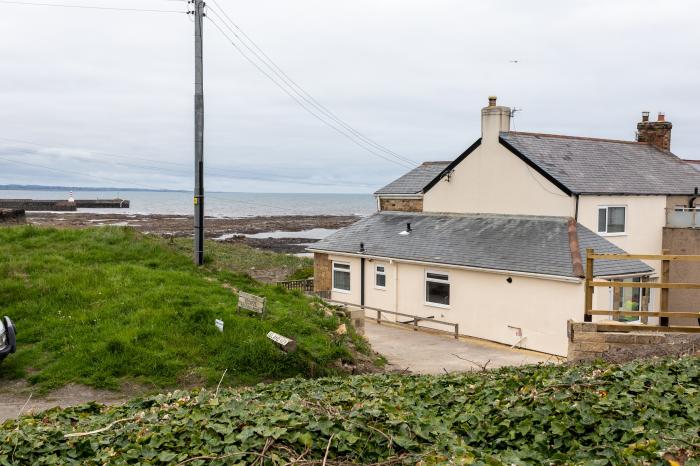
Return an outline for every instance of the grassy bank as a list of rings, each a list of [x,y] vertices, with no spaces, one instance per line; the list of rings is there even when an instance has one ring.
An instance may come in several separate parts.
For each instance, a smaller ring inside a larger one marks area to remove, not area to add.
[[[274,278],[280,278],[278,280],[307,278],[313,276],[313,260],[310,258],[259,250],[240,243],[207,240],[205,247],[205,258],[208,266],[218,270],[225,270],[237,273],[245,274],[275,282]],[[192,242],[191,238],[177,238],[165,243],[185,255],[191,254]]]
[[[0,301],[3,313],[11,316],[18,327],[18,351],[0,366],[0,378],[26,378],[43,390],[73,382],[107,388],[118,388],[122,382],[133,382],[150,388],[216,384],[223,371],[228,368],[225,384],[247,383],[299,375],[313,376],[333,372],[332,366],[337,361],[350,358],[346,337],[335,337],[332,333],[340,322],[314,308],[305,296],[258,283],[246,276],[220,269],[198,269],[192,265],[189,253],[181,253],[157,239],[142,236],[127,228],[104,228],[73,230],[42,229],[29,226],[0,229]],[[236,314],[236,300],[233,292],[222,284],[268,297],[269,316],[265,319]],[[271,330],[298,339],[300,350],[292,355],[283,354],[264,336]],[[225,333],[218,332],[213,324],[216,317],[225,320]]]
[[[334,378],[306,381],[295,379],[238,391],[180,392],[134,401],[120,407],[106,408],[93,405],[49,412],[5,423],[0,430],[0,464],[34,464],[186,464],[196,465],[251,464],[303,464],[310,465],[371,464],[466,464],[511,465],[534,464],[627,465],[698,464],[700,452],[700,359],[688,357],[679,359],[636,362],[624,365],[560,366],[530,366],[462,375],[428,376],[389,375]],[[72,435],[99,429],[98,433],[81,436]]]

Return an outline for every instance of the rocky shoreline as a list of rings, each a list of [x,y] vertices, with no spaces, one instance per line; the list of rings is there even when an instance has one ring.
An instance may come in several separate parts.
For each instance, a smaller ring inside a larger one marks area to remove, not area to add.
[[[361,217],[355,216],[343,216],[320,215],[316,216],[264,216],[237,218],[228,218],[206,217],[205,222],[207,239],[215,239],[227,236],[220,241],[244,243],[252,247],[283,253],[303,253],[307,245],[319,240],[306,237],[302,234],[297,238],[291,233],[282,238],[264,237],[249,238],[244,235],[272,232],[302,232],[315,229],[335,230],[355,223]],[[26,217],[27,223],[42,226],[51,226],[59,228],[80,228],[100,226],[130,226],[143,233],[157,235],[164,237],[187,237],[192,236],[193,217],[184,215],[130,214],[117,213],[99,214],[84,212],[69,213],[37,212],[28,212]]]

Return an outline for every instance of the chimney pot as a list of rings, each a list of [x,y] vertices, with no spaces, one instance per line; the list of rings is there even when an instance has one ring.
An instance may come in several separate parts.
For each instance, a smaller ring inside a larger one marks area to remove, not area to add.
[[[646,111],[642,112],[642,122],[647,122],[649,121],[649,117],[650,113],[651,112]]]
[[[662,122],[666,121],[665,120],[665,113],[659,111],[657,121]]]
[[[496,96],[489,96],[488,101],[489,99],[489,107],[494,107],[496,106],[497,98]]]

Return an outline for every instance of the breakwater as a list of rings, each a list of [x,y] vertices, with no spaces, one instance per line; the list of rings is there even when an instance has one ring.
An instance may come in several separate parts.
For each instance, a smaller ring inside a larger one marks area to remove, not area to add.
[[[76,200],[71,202],[66,200],[45,200],[23,199],[0,199],[0,209],[21,209],[27,211],[75,211],[79,208],[129,208],[130,204],[129,200],[119,199],[89,200]]]

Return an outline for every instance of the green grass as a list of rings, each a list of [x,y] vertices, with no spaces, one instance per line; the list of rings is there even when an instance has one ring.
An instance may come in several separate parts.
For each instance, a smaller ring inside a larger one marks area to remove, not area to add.
[[[313,276],[313,260],[307,257],[301,257],[289,254],[284,254],[260,250],[238,243],[207,240],[205,246],[205,262],[212,268],[244,274],[250,274],[262,270],[283,269],[287,274],[287,280],[306,278]],[[192,247],[192,239],[186,238],[177,238],[171,241],[164,241],[168,246],[186,255],[191,255]]]
[[[177,392],[132,401],[122,406],[104,408],[94,404],[62,410],[56,409],[0,425],[0,464],[147,464],[236,465],[265,464],[347,465],[351,464],[420,465],[698,465],[700,461],[700,358],[680,358],[634,362],[623,365],[599,364],[579,366],[529,366],[474,373],[431,376],[380,375],[309,380],[292,379],[240,390]],[[67,438],[63,435],[93,431],[99,433]]]
[[[45,229],[28,226],[0,229],[0,301],[3,313],[12,317],[18,329],[18,352],[6,359],[0,367],[0,378],[25,378],[43,391],[74,382],[102,388],[117,389],[124,382],[134,382],[149,388],[216,384],[224,370],[228,370],[224,384],[243,384],[298,375],[315,376],[334,373],[333,362],[351,359],[347,337],[336,337],[331,333],[339,324],[337,317],[328,317],[311,305],[309,300],[301,294],[258,283],[246,276],[217,268],[196,269],[188,253],[178,252],[159,239],[142,236],[127,228],[67,229]],[[267,318],[236,314],[236,297],[223,283],[267,297],[269,313]],[[287,356],[265,337],[269,330],[297,339],[300,350]],[[225,320],[225,331],[220,334],[213,325],[216,318]],[[250,258],[239,258],[239,264],[255,260]],[[231,252],[225,261],[232,261],[236,252]]]

